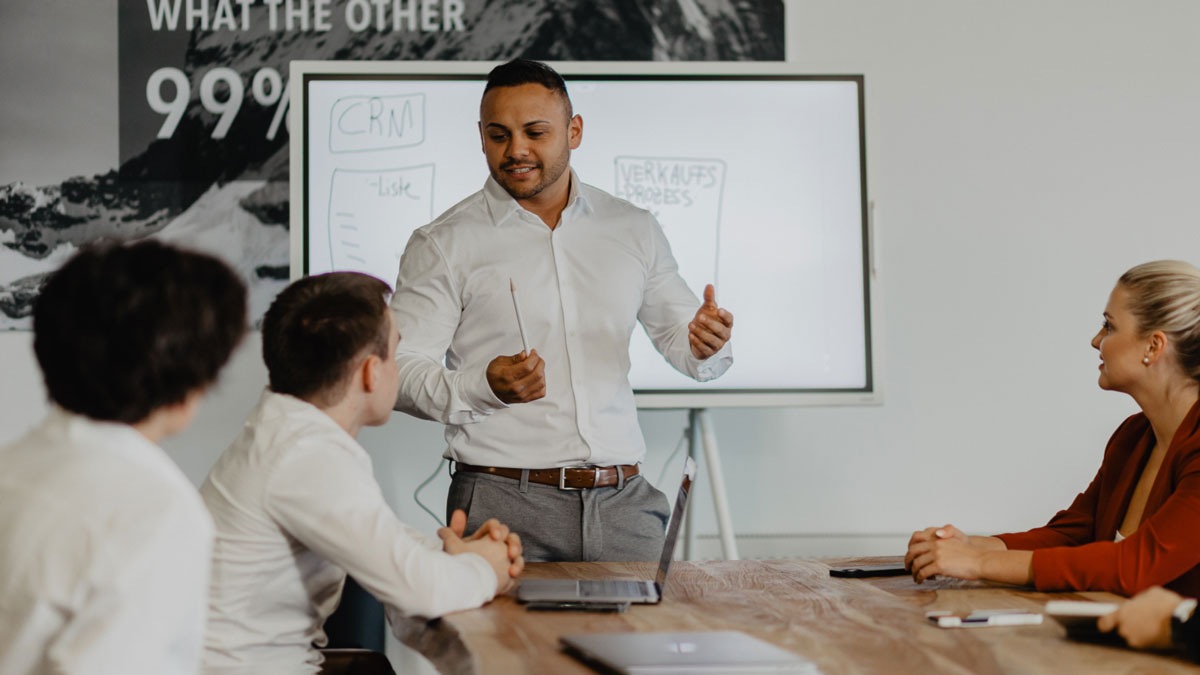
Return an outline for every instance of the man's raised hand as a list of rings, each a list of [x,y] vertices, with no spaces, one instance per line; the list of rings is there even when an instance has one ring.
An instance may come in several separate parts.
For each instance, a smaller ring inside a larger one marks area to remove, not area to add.
[[[693,356],[702,360],[711,357],[725,345],[730,338],[733,324],[733,316],[728,310],[718,307],[715,300],[715,287],[710,283],[704,290],[704,301],[689,324],[689,343]]]

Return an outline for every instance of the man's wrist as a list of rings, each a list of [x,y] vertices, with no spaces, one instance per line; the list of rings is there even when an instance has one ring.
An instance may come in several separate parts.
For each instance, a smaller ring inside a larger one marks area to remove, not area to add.
[[[487,367],[484,367],[481,380],[476,378],[474,389],[468,393],[468,403],[478,413],[489,415],[495,411],[510,407],[505,402],[501,400],[492,387],[487,375]]]

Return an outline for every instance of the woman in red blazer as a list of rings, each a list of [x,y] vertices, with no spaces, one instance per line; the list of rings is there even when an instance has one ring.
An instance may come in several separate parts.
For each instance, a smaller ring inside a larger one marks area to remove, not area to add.
[[[1136,266],[1121,277],[1109,297],[1102,327],[1091,343],[1100,352],[1099,387],[1129,394],[1142,410],[1121,423],[1109,441],[1101,467],[1086,490],[1042,527],[1024,532],[989,536],[968,536],[950,524],[913,533],[904,562],[918,583],[935,575],[1036,586],[1039,591],[1094,590],[1130,595],[1154,585],[1164,585],[1187,596],[1200,596],[1200,312],[1200,270],[1180,261],[1158,261]]]

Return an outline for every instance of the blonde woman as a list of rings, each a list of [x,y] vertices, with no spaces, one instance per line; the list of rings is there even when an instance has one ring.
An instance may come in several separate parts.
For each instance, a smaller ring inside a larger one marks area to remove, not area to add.
[[[937,575],[1035,586],[1039,590],[1098,590],[1130,595],[1159,584],[1191,597],[1200,595],[1200,404],[1200,269],[1181,261],[1157,261],[1136,266],[1121,276],[1109,297],[1101,329],[1091,342],[1100,355],[1099,384],[1102,389],[1129,394],[1142,409],[1119,426],[1109,441],[1101,467],[1086,490],[1042,527],[1024,532],[989,536],[968,536],[950,524],[913,533],[904,562],[918,583]]]

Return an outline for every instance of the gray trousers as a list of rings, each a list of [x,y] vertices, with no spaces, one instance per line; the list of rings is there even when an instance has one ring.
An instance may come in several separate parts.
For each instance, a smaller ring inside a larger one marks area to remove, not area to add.
[[[526,562],[585,561],[657,561],[661,556],[670,509],[667,497],[639,475],[631,477],[622,486],[569,491],[552,486],[474,472],[456,472],[453,476],[447,499],[447,515],[460,508],[468,514],[467,533],[472,533],[487,519],[496,518],[521,536]]]

